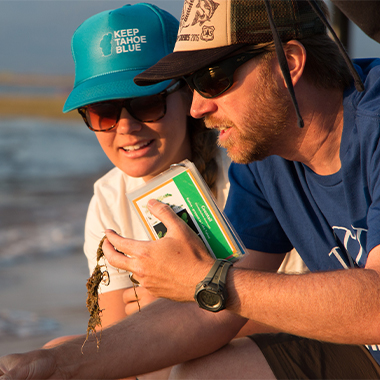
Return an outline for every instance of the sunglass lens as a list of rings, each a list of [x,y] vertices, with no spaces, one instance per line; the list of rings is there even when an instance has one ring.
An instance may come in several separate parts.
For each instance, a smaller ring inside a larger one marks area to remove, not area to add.
[[[86,112],[87,119],[91,125],[94,130],[99,130],[99,131],[111,129],[116,123],[119,117],[120,113],[120,108],[112,103],[100,103],[88,106]]]
[[[156,121],[160,119],[165,115],[166,109],[166,102],[164,97],[159,95],[153,95],[144,97],[131,99],[129,106],[131,115],[136,119],[140,121],[147,122],[152,122]]]
[[[203,70],[197,74],[193,80],[196,88],[199,93],[203,96],[207,98],[211,98],[217,96],[225,91],[230,85],[230,80],[228,76],[224,73],[223,69],[218,66],[216,66]]]

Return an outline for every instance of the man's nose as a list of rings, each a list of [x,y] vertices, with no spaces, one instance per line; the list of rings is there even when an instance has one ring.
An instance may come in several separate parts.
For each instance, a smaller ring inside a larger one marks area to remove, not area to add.
[[[190,112],[191,116],[198,119],[216,111],[217,110],[217,106],[214,100],[215,99],[210,99],[202,97],[195,89],[193,92],[193,97]]]

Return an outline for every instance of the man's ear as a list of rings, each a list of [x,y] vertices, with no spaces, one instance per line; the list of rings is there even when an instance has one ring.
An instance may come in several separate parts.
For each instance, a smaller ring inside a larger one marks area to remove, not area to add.
[[[284,51],[288,64],[293,86],[295,86],[301,77],[303,73],[305,67],[306,61],[306,56],[307,56],[305,47],[297,40],[291,40],[284,45]],[[287,86],[284,79],[285,88]]]

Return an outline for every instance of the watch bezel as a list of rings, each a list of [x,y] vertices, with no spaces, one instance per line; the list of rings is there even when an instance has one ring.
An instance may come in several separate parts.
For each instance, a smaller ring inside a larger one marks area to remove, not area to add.
[[[225,283],[228,270],[233,264],[227,260],[221,259],[217,259],[208,274],[203,281],[197,284],[195,291],[194,298],[200,307],[206,310],[213,312],[217,312],[221,310],[225,309],[228,295],[225,287]],[[209,293],[219,298],[220,300],[215,306],[208,304],[204,302],[203,297],[199,296],[204,292]]]
[[[199,306],[200,307],[206,310],[210,311],[217,312],[225,308],[225,299],[223,290],[222,293],[218,290],[210,289],[207,285],[203,284],[204,285],[200,287],[196,293],[196,300]],[[204,303],[202,297],[202,293],[208,293],[219,298],[219,302],[214,306]]]

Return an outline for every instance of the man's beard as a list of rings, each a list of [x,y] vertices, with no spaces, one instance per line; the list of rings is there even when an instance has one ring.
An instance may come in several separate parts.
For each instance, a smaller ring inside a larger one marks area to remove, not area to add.
[[[219,140],[219,145],[226,148],[231,159],[236,163],[247,164],[254,161],[260,161],[273,154],[274,154],[276,145],[281,142],[279,137],[286,127],[289,122],[289,109],[291,109],[292,105],[289,95],[280,91],[278,85],[273,78],[269,67],[269,63],[263,63],[256,87],[252,92],[253,98],[249,101],[246,113],[242,115],[241,122],[238,127],[228,119],[221,120],[211,116],[205,116],[205,125],[210,128],[214,126],[233,128],[227,140],[222,143]]]

